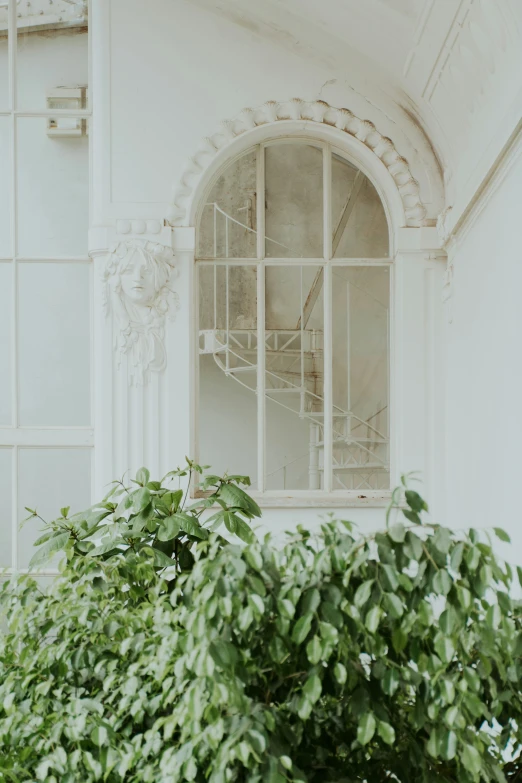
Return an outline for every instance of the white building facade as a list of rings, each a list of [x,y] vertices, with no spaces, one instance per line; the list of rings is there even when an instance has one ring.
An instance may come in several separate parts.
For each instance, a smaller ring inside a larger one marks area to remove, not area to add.
[[[90,0],[11,0],[0,4],[0,567],[25,571],[41,524],[36,519],[19,528],[29,506],[48,519],[66,505],[78,510],[103,495],[109,482],[146,464],[157,479],[190,456],[220,473],[248,473],[263,514],[263,527],[275,532],[316,522],[330,510],[369,529],[383,523],[385,507],[402,474],[417,470],[434,518],[456,527],[501,525],[522,545],[518,522],[518,445],[522,431],[522,371],[517,348],[522,331],[520,206],[522,199],[522,4],[517,0],[282,0]]]

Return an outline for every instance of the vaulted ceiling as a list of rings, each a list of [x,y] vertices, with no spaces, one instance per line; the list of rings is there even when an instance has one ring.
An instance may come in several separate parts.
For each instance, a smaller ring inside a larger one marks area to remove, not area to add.
[[[424,131],[441,163],[451,200],[458,200],[464,188],[473,192],[522,116],[522,0],[191,0],[189,1],[328,69],[360,93],[369,97],[386,110],[392,103]]]

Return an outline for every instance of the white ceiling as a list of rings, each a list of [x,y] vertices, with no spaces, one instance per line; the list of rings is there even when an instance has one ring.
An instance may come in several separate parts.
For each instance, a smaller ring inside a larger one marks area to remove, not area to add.
[[[261,5],[264,15],[269,19],[275,7],[283,8],[291,14],[303,18],[356,51],[369,57],[400,80],[408,52],[413,46],[416,22],[424,7],[424,0],[319,0],[264,0]]]

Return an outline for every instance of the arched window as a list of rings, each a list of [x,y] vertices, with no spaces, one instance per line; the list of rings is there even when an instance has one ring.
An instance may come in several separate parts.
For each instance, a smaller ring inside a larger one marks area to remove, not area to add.
[[[383,203],[370,179],[327,142],[296,138],[259,143],[229,163],[214,179],[199,210],[196,260],[198,334],[197,433],[198,458],[216,470],[250,474],[254,489],[268,493],[361,491],[389,489],[389,317],[390,287],[389,228]]]

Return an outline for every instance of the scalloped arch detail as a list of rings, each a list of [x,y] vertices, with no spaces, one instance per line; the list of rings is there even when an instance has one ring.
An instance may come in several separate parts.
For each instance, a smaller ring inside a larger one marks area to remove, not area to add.
[[[174,226],[185,225],[190,201],[198,182],[215,155],[240,135],[259,126],[275,123],[282,120],[299,120],[332,126],[358,139],[380,159],[392,176],[402,201],[407,226],[416,227],[425,225],[427,211],[421,200],[419,182],[413,177],[408,161],[398,153],[392,140],[382,135],[371,121],[359,118],[346,108],[336,108],[323,101],[307,101],[295,98],[285,102],[269,101],[257,109],[244,108],[235,119],[223,121],[219,130],[210,137],[205,138],[202,146],[192,158],[173,194],[173,199],[167,214],[168,222]]]

